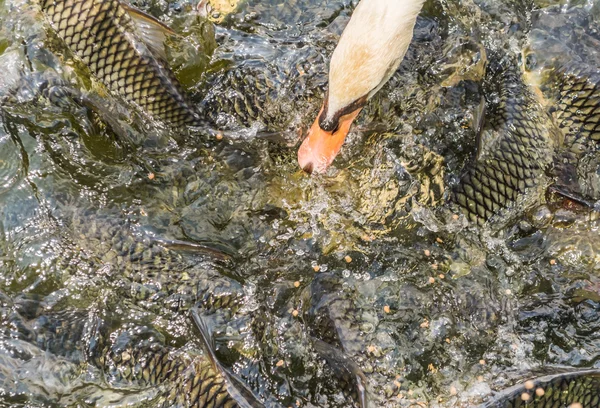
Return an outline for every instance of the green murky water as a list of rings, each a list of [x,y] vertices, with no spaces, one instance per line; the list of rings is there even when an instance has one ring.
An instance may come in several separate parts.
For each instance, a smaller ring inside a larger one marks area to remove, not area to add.
[[[107,95],[47,32],[36,5],[23,0],[0,0],[0,388],[0,406],[154,406],[174,382],[142,375],[157,349],[188,362],[206,358],[188,310],[195,304],[213,329],[218,359],[270,407],[353,407],[352,386],[339,380],[313,346],[312,337],[329,342],[357,363],[366,375],[373,406],[471,407],[516,381],[554,367],[600,368],[600,219],[594,211],[548,193],[536,206],[498,230],[466,228],[462,219],[439,219],[434,212],[476,150],[471,121],[480,99],[481,47],[521,50],[533,23],[552,33],[554,16],[532,18],[551,1],[429,1],[417,23],[414,41],[400,69],[364,111],[333,169],[324,177],[309,177],[298,170],[295,157],[301,131],[313,122],[326,86],[327,61],[356,1],[245,1],[229,16],[214,14],[216,25],[194,15],[191,1],[137,1],[133,4],[163,20],[183,36],[171,44],[171,64],[214,129],[224,132],[223,140],[206,131],[177,132],[146,121],[118,99]],[[560,20],[563,31],[579,37],[579,53],[597,62],[598,4],[582,1],[561,5],[566,16],[574,6],[585,18]],[[140,353],[136,377],[126,363]],[[226,259],[209,255],[204,246],[226,253]]]

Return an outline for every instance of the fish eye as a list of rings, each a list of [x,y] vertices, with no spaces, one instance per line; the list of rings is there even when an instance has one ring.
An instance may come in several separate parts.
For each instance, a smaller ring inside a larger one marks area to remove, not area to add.
[[[536,69],[537,67],[537,59],[535,53],[531,53],[525,56],[525,62],[524,66],[526,70],[530,71]]]

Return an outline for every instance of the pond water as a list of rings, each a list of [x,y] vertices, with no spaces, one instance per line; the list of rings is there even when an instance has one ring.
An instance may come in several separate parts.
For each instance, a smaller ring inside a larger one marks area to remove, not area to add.
[[[299,170],[295,156],[301,137],[320,108],[327,81],[327,61],[357,1],[283,0],[213,2],[209,21],[195,14],[193,1],[135,1],[131,3],[169,25],[182,36],[169,40],[170,64],[212,129],[178,131],[147,120],[119,98],[109,95],[50,33],[37,4],[23,0],[0,0],[0,407],[154,406],[176,404],[164,396],[181,382],[190,363],[206,361],[206,352],[189,312],[195,306],[210,328],[217,358],[268,407],[358,407],[354,383],[338,377],[313,339],[325,340],[363,370],[372,406],[468,407],[492,398],[495,392],[531,376],[558,368],[600,368],[600,219],[594,209],[549,192],[508,221],[477,228],[460,217],[441,216],[451,187],[474,156],[478,144],[472,125],[480,98],[485,48],[520,53],[534,27],[556,36],[578,36],[576,53],[597,68],[600,6],[591,1],[510,0],[428,1],[416,24],[414,40],[399,70],[363,111],[333,167],[323,176],[309,176]],[[597,191],[597,157],[590,151],[583,179],[590,191]],[[181,377],[166,378],[162,368],[167,360],[184,371]]]

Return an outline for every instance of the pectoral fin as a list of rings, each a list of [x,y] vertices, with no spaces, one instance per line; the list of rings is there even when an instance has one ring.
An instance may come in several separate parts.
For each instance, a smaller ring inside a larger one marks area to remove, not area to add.
[[[152,16],[140,10],[128,5],[123,4],[123,6],[127,12],[132,18],[137,28],[137,32],[142,40],[154,55],[156,57],[165,61],[167,60],[165,45],[165,41],[167,37],[177,35],[172,29]]]

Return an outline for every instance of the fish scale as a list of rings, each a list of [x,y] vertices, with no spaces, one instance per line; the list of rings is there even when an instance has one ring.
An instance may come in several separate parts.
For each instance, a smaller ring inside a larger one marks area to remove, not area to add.
[[[136,344],[135,347],[129,347],[119,350],[112,350],[107,356],[104,366],[113,381],[124,382],[138,386],[159,386],[164,389],[158,399],[158,406],[169,407],[177,406],[215,408],[233,408],[238,406],[237,402],[233,399],[227,389],[226,380],[220,372],[213,367],[213,363],[205,356],[190,357],[158,344]]]
[[[540,185],[540,180],[551,161],[550,132],[545,125],[547,118],[527,86],[523,81],[515,63],[509,58],[503,58],[496,61],[491,61],[486,73],[484,86],[487,102],[486,124],[483,133],[494,139],[476,161],[467,168],[454,192],[453,200],[460,206],[463,213],[472,221],[481,225],[499,211],[507,207],[528,191]]]
[[[561,374],[539,378],[524,385],[519,385],[503,391],[492,401],[481,406],[481,408],[518,408],[522,407],[537,408],[554,408],[571,407],[596,408],[600,407],[600,373],[596,370]]]
[[[551,93],[550,89],[554,88],[558,95],[558,102],[550,109],[557,120],[559,127],[565,131],[565,147],[578,152],[586,149],[580,147],[586,145],[591,141],[600,142],[600,91],[598,87],[599,79],[597,74],[585,72],[582,68],[574,66],[567,68],[559,68],[552,71],[550,83],[541,89],[546,93]]]
[[[176,78],[160,59],[156,57],[137,35],[135,22],[124,6],[117,0],[43,0],[42,9],[54,29],[74,54],[84,62],[95,76],[112,90],[140,107],[151,115],[175,126],[200,125],[201,120],[189,102]]]

